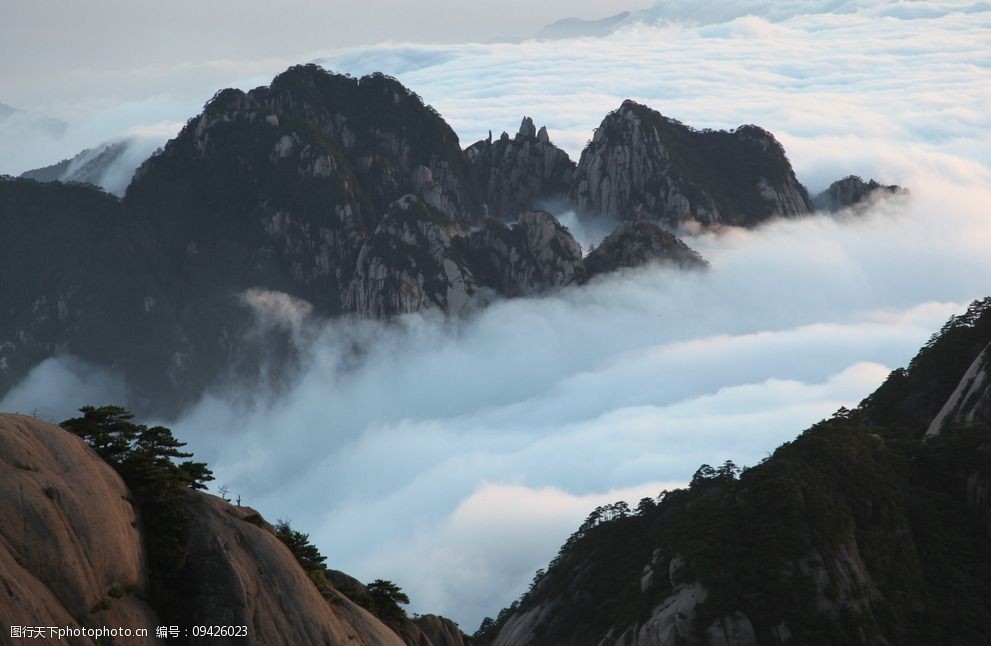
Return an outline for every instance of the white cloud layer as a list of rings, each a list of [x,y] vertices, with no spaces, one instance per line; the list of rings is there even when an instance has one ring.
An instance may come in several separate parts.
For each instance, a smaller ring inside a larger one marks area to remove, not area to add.
[[[501,302],[459,323],[413,315],[393,324],[313,321],[293,306],[293,327],[311,326],[317,339],[306,349],[311,362],[287,397],[246,410],[214,394],[172,426],[243,500],[271,518],[288,517],[323,549],[332,565],[363,579],[392,578],[409,592],[417,611],[448,613],[470,630],[516,597],[594,505],[620,498],[633,500],[689,478],[699,464],[730,459],[748,465],[841,405],[852,406],[877,386],[890,368],[905,364],[933,330],[971,299],[991,293],[991,54],[991,11],[981,5],[919,2],[874,3],[749,3],[728,15],[693,19],[700,24],[631,25],[605,38],[481,45],[390,45],[328,54],[328,67],[357,74],[380,69],[394,74],[445,114],[467,145],[492,130],[515,130],[523,113],[549,126],[552,138],[576,156],[604,114],[630,96],[699,128],[754,122],[769,128],[784,144],[801,177],[813,190],[851,172],[910,187],[911,200],[883,202],[862,217],[847,215],[775,222],[757,230],[705,234],[688,241],[713,264],[710,272],[683,274],[660,269],[632,272],[542,298]],[[15,402],[44,401],[26,385]],[[43,391],[47,373],[35,372],[28,383]],[[601,235],[594,223],[581,223],[584,238]],[[253,78],[249,65],[231,78]]]

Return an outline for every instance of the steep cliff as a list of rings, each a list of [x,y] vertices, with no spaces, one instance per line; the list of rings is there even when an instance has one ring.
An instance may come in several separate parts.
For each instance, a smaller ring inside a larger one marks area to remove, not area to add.
[[[434,308],[454,313],[463,311],[476,291],[477,284],[470,268],[459,248],[452,246],[450,234],[453,225],[442,213],[411,194],[393,203],[370,238],[361,247],[353,274],[344,296],[344,310],[370,317],[384,317]]]
[[[776,450],[767,460],[742,472],[731,463],[698,469],[689,489],[665,492],[657,499],[643,499],[634,511],[623,502],[597,508],[562,548],[546,573],[539,573],[530,591],[493,621],[484,622],[476,643],[501,645],[754,646],[761,644],[984,644],[991,631],[991,591],[985,582],[991,573],[991,417],[986,404],[991,394],[985,350],[991,340],[991,298],[974,303],[966,314],[951,320],[904,370],[894,371],[883,386],[853,411],[843,410]],[[937,432],[922,438],[937,416],[943,416]]]
[[[775,216],[794,216],[812,211],[812,206],[805,188],[799,183],[781,146],[770,133],[754,125],[742,126],[733,131],[696,131],[641,104],[628,100],[604,119],[581,156],[575,175],[571,197],[580,210],[621,219],[649,219],[673,226],[686,221],[696,221],[704,225],[724,224],[750,226]]]
[[[585,282],[594,276],[653,263],[664,263],[682,269],[707,267],[705,260],[671,233],[648,221],[623,223],[585,258],[580,245],[562,224],[546,211],[527,212],[512,226],[491,218],[465,234],[458,225],[411,194],[394,203],[372,236],[363,245],[343,299],[345,310],[362,316],[379,318],[432,309],[460,315],[485,302],[489,293],[512,299]]]
[[[154,627],[157,615],[144,601],[147,592],[146,555],[140,532],[140,520],[130,501],[132,497],[120,477],[78,438],[59,428],[25,416],[0,414],[0,518],[0,608],[0,625],[6,640],[12,626],[98,627],[103,626]],[[40,639],[32,643],[63,644],[57,639]],[[147,640],[117,640],[115,643],[145,644]],[[69,643],[88,644],[92,641],[80,638]]]
[[[366,644],[370,646],[404,644],[398,635],[342,594],[331,591],[329,599],[325,599],[288,550],[253,510],[234,507],[213,496],[192,493],[188,505],[191,521],[187,533],[188,557],[174,587],[170,591],[169,616],[185,625],[226,625],[247,626],[248,639],[191,638],[190,643],[273,644]]]
[[[926,437],[935,437],[940,435],[946,427],[975,424],[981,420],[991,419],[991,344],[988,344],[975,358],[926,431]]]
[[[565,152],[551,143],[546,128],[536,129],[532,119],[525,117],[517,134],[511,139],[506,132],[495,142],[490,135],[488,139],[479,141],[467,148],[464,154],[478,184],[482,187],[487,216],[503,220],[512,220],[546,202],[565,198],[571,185],[575,164]]]
[[[188,634],[171,640],[178,644],[229,644],[290,645],[309,644],[385,646],[464,646],[464,639],[454,622],[430,615],[409,622],[416,641],[404,640],[391,628],[332,586],[317,587],[273,530],[253,509],[233,505],[213,496],[187,490],[184,505],[189,520],[183,535],[184,563],[177,576],[159,580],[149,567],[148,538],[135,497],[115,470],[101,459],[83,440],[62,428],[22,415],[0,414],[0,514],[5,520],[0,527],[0,628],[9,636],[11,626],[47,626],[96,628],[107,626],[154,630],[157,625],[177,625]],[[192,625],[245,626],[246,638],[192,635]],[[156,640],[136,636],[101,640],[105,644],[151,644]],[[31,643],[48,644],[67,643],[47,636]],[[68,639],[72,645],[92,644],[91,638]]]

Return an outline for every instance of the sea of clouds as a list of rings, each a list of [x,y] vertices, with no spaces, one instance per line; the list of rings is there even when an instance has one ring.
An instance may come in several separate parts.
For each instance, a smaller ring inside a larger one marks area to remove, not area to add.
[[[414,611],[451,615],[469,631],[517,597],[594,506],[619,499],[635,500],[687,481],[701,463],[754,464],[807,426],[868,395],[894,367],[904,365],[935,329],[972,299],[991,294],[991,173],[991,6],[922,2],[808,3],[750,3],[741,11],[685,22],[629,23],[607,37],[512,43],[449,45],[392,44],[326,54],[326,67],[355,74],[379,70],[396,75],[450,120],[465,145],[494,131],[515,130],[524,113],[549,127],[552,139],[576,157],[603,115],[629,96],[696,127],[731,127],[752,121],[769,129],[782,141],[801,179],[814,191],[850,172],[909,187],[911,198],[880,202],[865,213],[775,221],[753,231],[725,230],[686,239],[713,265],[704,273],[653,268],[623,273],[578,289],[495,304],[463,321],[415,314],[393,324],[319,321],[275,295],[256,298],[264,316],[288,316],[310,360],[287,395],[250,406],[220,387],[171,426],[232,490],[271,519],[287,517],[318,544],[332,565],[364,580],[392,578],[411,595]],[[93,402],[95,382],[119,396],[121,386],[107,375],[94,382],[80,364],[48,361],[0,403],[0,409],[39,410],[56,419],[77,403]],[[571,219],[588,243],[601,228]],[[62,395],[59,411],[49,407],[55,387]]]

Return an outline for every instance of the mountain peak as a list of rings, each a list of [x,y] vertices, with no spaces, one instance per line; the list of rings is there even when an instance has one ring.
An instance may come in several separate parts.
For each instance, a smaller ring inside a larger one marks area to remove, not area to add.
[[[487,216],[510,221],[546,202],[564,199],[568,192],[575,164],[565,152],[551,142],[545,126],[537,130],[531,117],[525,116],[515,137],[511,138],[505,133],[495,142],[490,136],[470,146],[463,152],[476,183],[482,188]]]
[[[605,117],[581,156],[571,197],[580,209],[589,213],[605,214],[621,220],[649,219],[671,226],[694,221],[708,226],[723,224],[750,226],[776,215],[792,216],[812,211],[807,191],[798,181],[782,147],[768,132],[755,126],[743,126],[733,131],[696,130],[645,105],[627,98],[619,108]]]

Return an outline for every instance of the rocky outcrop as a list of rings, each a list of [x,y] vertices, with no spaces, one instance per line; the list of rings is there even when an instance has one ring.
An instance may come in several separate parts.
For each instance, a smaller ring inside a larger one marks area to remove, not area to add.
[[[506,132],[494,142],[490,134],[488,139],[477,142],[465,150],[465,157],[478,184],[482,187],[487,216],[503,220],[514,220],[522,214],[546,202],[565,198],[570,188],[575,165],[565,152],[551,143],[546,128],[542,126],[538,131],[529,117],[525,117],[517,134],[511,139]]]
[[[175,591],[176,605],[171,611],[190,625],[220,625],[247,626],[248,639],[207,637],[191,640],[191,644],[256,644],[260,645],[331,644],[360,644],[370,646],[400,646],[404,643],[395,633],[344,595],[335,591],[329,600],[324,598],[287,548],[252,509],[234,507],[212,495],[192,494],[189,502],[190,522],[187,539],[189,555],[179,578],[181,589]]]
[[[566,228],[547,212],[536,211],[524,214],[517,223],[509,227],[492,220],[460,241],[470,261],[474,275],[479,285],[490,288],[507,297],[515,297],[573,284],[584,279],[584,270],[581,247]]]
[[[231,89],[220,91],[182,131],[139,169],[125,197],[125,206],[147,219],[159,243],[170,249],[169,256],[180,258],[190,279],[188,288],[206,297],[220,289],[237,292],[253,287],[278,290],[309,301],[320,315],[336,315],[345,309],[341,299],[360,251],[397,199],[412,194],[453,221],[473,221],[482,209],[456,135],[436,112],[396,80],[379,74],[358,78],[332,74],[312,65],[294,67],[274,78],[270,85],[246,92]]]
[[[991,419],[991,344],[977,355],[939,412],[929,425],[925,435],[928,438],[939,436],[947,425],[971,425],[981,420]]]
[[[490,637],[486,635],[481,638],[482,643],[491,643],[495,646],[510,646],[516,644],[529,644],[534,643],[535,631],[552,620],[558,605],[554,599],[545,604],[537,605],[531,608],[509,614],[501,624],[498,633]]]
[[[453,313],[463,312],[477,289],[476,281],[459,248],[451,245],[450,225],[442,213],[411,194],[392,204],[385,217],[360,250],[354,272],[343,299],[345,310],[369,317],[385,317],[434,308]]]
[[[195,636],[190,632],[181,644],[253,644],[271,646],[309,644],[383,646],[464,646],[465,641],[456,623],[431,614],[409,621],[408,641],[349,597],[347,575],[329,576],[330,584],[318,589],[274,531],[253,509],[232,505],[216,497],[193,491],[186,492],[185,562],[179,574],[166,580],[150,580],[145,532],[133,496],[118,474],[78,437],[58,427],[23,415],[0,414],[0,539],[0,623],[7,632],[10,626],[56,626],[69,629],[106,627],[147,628],[152,636],[157,625],[181,624],[185,630],[197,625],[246,626],[247,637]],[[142,646],[154,640],[137,636],[105,638],[99,643]],[[58,639],[47,635],[31,643],[84,645],[94,643],[90,638]]]
[[[464,234],[441,213],[410,194],[392,205],[387,215],[360,251],[354,272],[343,298],[345,310],[366,317],[386,317],[433,309],[452,314],[464,313],[473,306],[475,297],[481,289],[506,297],[518,297],[581,282],[585,276],[581,248],[567,229],[547,212],[529,212],[511,227],[491,219],[474,231]]]
[[[617,645],[628,642],[627,634],[637,645],[650,646],[675,643],[694,640],[696,612],[697,606],[705,601],[707,593],[703,586],[696,581],[686,582],[682,572],[686,565],[683,558],[676,554],[667,565],[668,581],[672,590],[654,609],[650,617],[641,625],[630,626],[617,640]],[[651,565],[658,566],[656,553]]]
[[[460,629],[456,623],[449,619],[436,615],[429,614],[416,617],[411,621],[417,631],[411,641],[412,646],[470,646],[470,640]]]
[[[672,226],[692,220],[707,226],[722,224],[752,226],[774,216],[792,216],[810,212],[812,206],[805,188],[798,182],[782,147],[770,133],[756,126],[742,126],[733,131],[696,131],[645,106],[626,100],[619,109],[606,117],[583,152],[575,174],[572,198],[580,210],[621,219],[648,219]]]
[[[10,626],[100,627],[104,626],[155,627],[156,614],[143,600],[147,592],[146,557],[140,531],[140,519],[132,504],[130,494],[120,477],[80,439],[56,427],[25,416],[0,413],[0,518],[5,519],[0,525],[0,623],[7,635]],[[47,644],[67,643],[47,636],[31,642]],[[119,644],[145,644],[143,639],[113,641]],[[89,644],[92,640],[81,638],[68,641],[73,644]]]
[[[462,632],[457,624],[449,619],[434,614],[418,615],[411,619],[401,612],[384,613],[377,609],[366,586],[343,572],[328,569],[325,573],[327,579],[334,588],[359,605],[383,615],[378,618],[388,625],[409,646],[468,646],[471,642]]]
[[[908,190],[896,185],[883,185],[872,179],[865,183],[859,176],[851,175],[833,183],[824,191],[816,196],[813,200],[814,207],[821,211],[835,212],[843,209],[868,206],[877,200],[886,197],[908,195]]]
[[[246,93],[231,89],[220,91],[165,149],[139,170],[138,177],[144,182],[169,165],[165,161],[177,156],[189,163],[189,157],[242,153],[241,165],[246,172],[256,174],[265,170],[265,159],[294,158],[308,148],[313,153],[294,169],[299,174],[326,178],[350,173],[353,179],[344,190],[367,198],[376,211],[382,213],[391,202],[407,193],[440,192],[445,213],[454,219],[473,218],[478,205],[456,134],[434,110],[396,80],[379,73],[359,78],[328,73],[314,64],[293,67],[274,78],[271,84]],[[230,132],[244,131],[249,124],[267,125],[241,146],[236,147]],[[191,181],[210,186],[212,180],[190,177]],[[138,187],[133,188],[135,200],[143,191]]]
[[[615,231],[604,239],[599,246],[590,251],[584,260],[586,279],[623,268],[632,268],[653,263],[665,264],[682,269],[698,269],[707,267],[708,263],[695,251],[674,235],[652,222],[643,220],[620,223]]]

